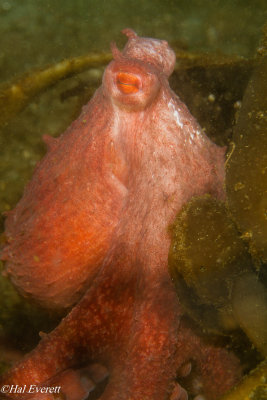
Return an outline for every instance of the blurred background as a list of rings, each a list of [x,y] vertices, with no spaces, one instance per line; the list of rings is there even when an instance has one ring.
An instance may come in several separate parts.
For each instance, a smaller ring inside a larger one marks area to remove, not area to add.
[[[216,0],[210,1],[194,0],[57,0],[0,0],[0,80],[4,81],[33,67],[41,66],[58,61],[66,57],[81,55],[93,50],[100,51],[109,51],[109,42],[115,40],[120,46],[125,42],[120,32],[124,27],[131,27],[140,35],[160,38],[168,40],[172,46],[177,46],[194,51],[218,51],[229,54],[237,54],[245,56],[253,55],[259,39],[261,28],[266,19],[267,11],[266,0]]]

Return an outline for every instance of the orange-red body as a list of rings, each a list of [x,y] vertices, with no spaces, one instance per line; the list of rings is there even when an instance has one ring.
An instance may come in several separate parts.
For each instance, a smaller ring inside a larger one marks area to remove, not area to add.
[[[174,67],[175,57],[167,42],[137,37],[133,31],[125,30],[129,40],[122,54],[113,46],[114,59],[105,70],[102,85],[80,116],[60,138],[54,140],[46,138],[50,150],[37,167],[32,180],[26,188],[23,197],[6,221],[6,232],[8,243],[3,250],[2,258],[6,260],[6,269],[15,285],[25,294],[34,298],[47,307],[62,308],[78,303],[56,329],[44,338],[30,354],[4,378],[3,382],[29,385],[60,381],[62,372],[90,362],[100,362],[109,369],[110,379],[101,400],[148,400],[182,399],[182,393],[175,395],[174,384],[177,370],[185,363],[195,359],[203,382],[203,392],[213,400],[234,383],[238,374],[237,360],[225,350],[205,344],[191,329],[181,322],[182,310],[168,273],[167,261],[170,242],[168,227],[183,205],[193,196],[209,193],[221,200],[224,196],[224,151],[209,140],[184,105],[169,87],[168,78]],[[68,399],[84,399],[77,391],[76,398],[67,393]]]

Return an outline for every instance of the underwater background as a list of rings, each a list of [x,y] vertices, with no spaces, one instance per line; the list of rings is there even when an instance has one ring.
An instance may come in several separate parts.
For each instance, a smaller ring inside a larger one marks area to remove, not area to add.
[[[191,50],[208,51],[218,51],[230,54],[236,54],[247,56],[253,55],[259,40],[261,28],[266,19],[266,0],[216,0],[210,1],[190,0],[71,0],[0,0],[0,80],[4,81],[31,68],[58,61],[65,57],[80,55],[90,51],[105,51],[109,50],[110,41],[116,41],[120,46],[126,40],[119,34],[124,27],[132,27],[139,35],[166,39],[173,45],[178,45]]]

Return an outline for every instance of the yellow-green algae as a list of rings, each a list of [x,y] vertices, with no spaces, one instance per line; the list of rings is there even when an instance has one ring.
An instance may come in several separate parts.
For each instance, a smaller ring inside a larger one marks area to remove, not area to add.
[[[193,287],[203,303],[219,306],[223,305],[230,295],[233,280],[245,269],[249,269],[251,264],[244,244],[242,240],[238,235],[238,231],[231,220],[228,216],[224,203],[219,202],[207,195],[206,196],[192,199],[182,210],[178,215],[172,227],[172,244],[169,257],[169,263],[171,271],[176,270],[182,275],[188,286]]]
[[[180,294],[182,293],[181,299],[190,315],[210,331],[235,329],[238,325],[243,329],[252,342],[264,356],[267,356],[267,294],[263,285],[257,277],[253,269],[253,263],[244,241],[239,235],[236,227],[228,214],[225,204],[207,196],[192,199],[182,210],[178,215],[171,229],[172,233],[172,243],[169,255],[169,265],[171,275]],[[193,290],[193,296],[183,288],[183,282]]]
[[[260,261],[267,262],[267,60],[266,41],[267,29],[265,26],[265,36],[257,62],[257,66],[253,73],[243,99],[237,124],[234,131],[233,140],[233,147],[226,166],[226,185],[228,205],[233,217],[242,233],[244,239],[248,241],[251,253],[256,260]]]
[[[228,323],[219,320],[216,322],[214,311],[214,306],[224,314],[224,310],[228,308],[229,301],[235,279],[245,270],[251,270],[251,261],[246,248],[242,240],[238,235],[236,227],[228,216],[224,203],[219,202],[207,195],[199,198],[194,198],[186,204],[178,215],[171,229],[172,239],[169,256],[169,268],[175,284],[181,285],[181,280],[185,282],[187,286],[194,290],[195,302],[198,306],[195,317],[202,323],[207,319],[208,327],[213,331],[216,327],[216,323],[220,326]],[[191,314],[192,295],[181,296],[186,299]]]
[[[223,396],[220,400],[267,400],[267,362],[263,361],[257,368],[252,371],[246,376],[243,379],[238,385],[227,394]]]
[[[261,278],[264,278],[263,262],[267,262],[267,220],[266,211],[267,199],[266,195],[267,183],[267,71],[266,30],[265,26],[265,35],[257,58],[256,65],[242,101],[236,109],[239,115],[226,163],[226,179],[227,201],[225,205],[209,198],[193,199],[177,217],[174,225],[171,230],[172,242],[169,258],[170,272],[176,286],[178,294],[188,314],[199,323],[204,331],[218,333],[231,332],[239,326],[241,327],[262,356],[267,356],[267,293]],[[226,400],[259,400],[267,398],[266,377],[266,364],[247,376],[239,386],[222,399]],[[254,367],[256,358],[245,365],[249,369]],[[246,346],[241,349],[240,355],[250,352]],[[231,133],[227,136],[231,138]],[[264,367],[264,377],[262,372]]]

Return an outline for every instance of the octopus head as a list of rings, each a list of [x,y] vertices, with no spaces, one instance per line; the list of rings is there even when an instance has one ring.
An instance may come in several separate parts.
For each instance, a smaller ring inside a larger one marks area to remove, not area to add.
[[[120,108],[130,111],[139,111],[143,110],[155,101],[162,85],[162,81],[168,77],[173,70],[175,62],[175,54],[169,47],[167,41],[138,37],[130,28],[123,31],[129,39],[123,51],[119,51],[115,44],[111,45],[114,60],[109,65],[106,69],[103,79],[103,86],[106,95],[110,97],[113,103]]]

